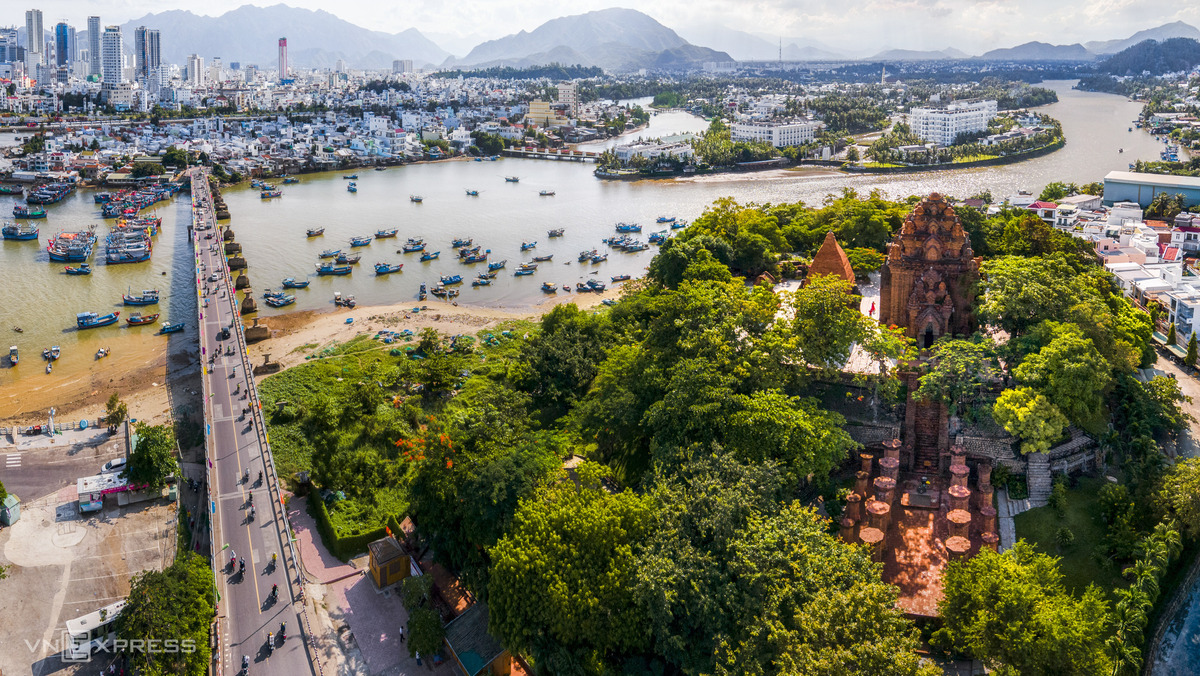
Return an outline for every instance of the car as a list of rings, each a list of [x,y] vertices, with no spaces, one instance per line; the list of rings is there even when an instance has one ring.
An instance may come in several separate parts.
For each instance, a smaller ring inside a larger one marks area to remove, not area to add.
[[[216,273],[212,273],[207,281],[211,282],[215,282],[219,281],[219,275]]]
[[[122,457],[107,461],[100,472],[103,473],[110,473],[119,472],[124,470],[127,462],[126,458]]]
[[[212,233],[208,233],[205,237],[206,240],[210,240],[213,239],[213,235]]]

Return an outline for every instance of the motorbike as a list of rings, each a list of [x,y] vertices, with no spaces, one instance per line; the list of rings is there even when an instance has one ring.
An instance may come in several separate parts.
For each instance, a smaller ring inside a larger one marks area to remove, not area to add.
[[[273,584],[272,586],[271,595],[271,599],[274,600],[277,598],[278,594],[278,589],[277,584]]]
[[[251,507],[249,515],[249,520],[254,520],[255,516],[255,508]]]
[[[242,662],[242,671],[248,674],[249,664],[249,659],[247,655],[243,655]]]
[[[280,641],[286,640],[286,622],[281,622],[279,633]]]
[[[273,654],[274,646],[275,648],[274,635],[269,632],[267,638],[267,645],[268,655]]]
[[[245,563],[244,559],[241,559],[239,565],[239,572],[240,572],[244,573],[245,567]]]

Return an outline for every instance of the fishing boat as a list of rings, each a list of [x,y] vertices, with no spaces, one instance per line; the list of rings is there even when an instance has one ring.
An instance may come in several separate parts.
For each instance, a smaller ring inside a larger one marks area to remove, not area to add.
[[[543,256],[537,256],[532,259],[535,262],[547,262],[552,260],[553,254]]]
[[[418,294],[419,300],[425,300],[427,296],[427,287],[425,283],[422,283],[420,286],[419,292]]]
[[[582,282],[578,282],[575,287],[575,291],[580,292],[587,292],[591,291],[587,284]]]
[[[669,216],[661,216],[656,219],[656,223],[672,223],[676,221],[676,217],[672,216],[668,217]]]
[[[162,325],[159,332],[161,334],[166,334],[180,332],[184,329],[186,323],[181,322]]]
[[[334,297],[334,302],[335,306],[350,308],[356,307],[355,295],[342,296],[341,292],[335,292]]]
[[[603,283],[596,280],[589,280],[586,285],[593,291],[597,292],[601,292],[606,289],[606,285]]]
[[[268,199],[282,196],[282,192],[278,190],[263,190],[260,194],[260,199]]]
[[[144,290],[140,296],[135,296],[128,294],[123,295],[123,303],[128,306],[142,306],[158,304],[160,299],[160,295],[158,290]]]
[[[6,222],[0,230],[5,240],[14,240],[21,241],[38,240],[40,229],[36,226],[28,224],[19,224],[11,222]]]
[[[10,348],[9,357],[11,364],[14,365],[18,364],[19,360],[19,352],[17,346],[11,346]]]
[[[610,277],[610,278],[613,283],[627,281],[631,279],[631,276],[627,274],[623,274],[621,275],[617,275]]]
[[[544,282],[542,286],[542,290],[547,293],[557,293],[557,287],[555,283],[551,282]]]
[[[591,257],[591,263],[596,264],[603,262],[607,260],[608,254],[608,253],[595,255]]]
[[[353,269],[350,265],[338,266],[331,262],[327,262],[317,267],[317,274],[321,276],[339,276],[352,274],[351,273]]]
[[[98,360],[108,356],[110,352],[109,348],[103,347],[97,350],[95,358]]]
[[[469,247],[473,244],[473,239],[469,238],[456,238],[452,240],[452,247],[457,248]]]
[[[352,182],[351,183],[347,185],[347,191],[352,193],[356,193],[358,191],[356,183]]]
[[[537,263],[521,263],[518,265],[518,269],[527,270],[535,270],[539,267]]]
[[[310,285],[310,280],[298,281],[294,278],[289,277],[282,280],[282,287],[286,289],[302,288],[306,288]]]
[[[487,286],[491,286],[492,280],[486,277],[484,278],[478,278],[472,281],[472,287]]]
[[[472,190],[468,189],[467,191],[466,189],[466,195],[469,196],[475,197],[479,195],[479,191],[477,190]]]
[[[79,267],[65,266],[64,269],[67,275],[90,275],[92,271],[89,263],[82,263]]]
[[[307,237],[314,237],[323,235],[326,229],[322,227],[323,228],[312,228],[307,230],[306,233]]]
[[[435,296],[447,296],[447,289],[443,285],[439,284],[429,291]]]
[[[45,372],[48,374],[52,373],[52,365],[48,362],[45,367]]]
[[[539,192],[539,196],[553,196],[556,194],[555,191],[551,190],[542,190]]]
[[[377,275],[383,275],[398,272],[400,272],[403,266],[403,263],[396,264],[376,263],[374,267]]]
[[[392,228],[394,229],[380,230],[376,231],[374,237],[378,239],[387,238],[393,238],[397,236],[398,229]]]
[[[434,260],[438,259],[440,255],[440,251],[436,251],[431,253],[427,252],[422,255],[420,259],[422,262]]]
[[[651,234],[648,239],[651,244],[660,244],[666,240],[667,236],[665,232],[657,232]]]
[[[126,320],[129,325],[137,326],[149,324],[156,322],[159,317],[157,313],[149,315],[142,315],[138,313],[133,313]]]
[[[23,195],[23,186],[18,186],[0,185],[0,195]]]
[[[624,233],[641,232],[642,228],[639,224],[633,223],[634,224],[618,223],[615,231]]]
[[[526,276],[534,274],[536,270],[527,268],[519,268],[514,272],[514,276]]]
[[[507,259],[499,261],[493,262],[488,264],[488,270],[491,271],[502,269],[506,266]]]
[[[463,280],[461,275],[442,275],[440,278],[441,284],[444,285],[461,284]]]
[[[264,302],[269,306],[275,308],[284,307],[295,303],[297,298],[293,295],[279,294],[266,299]]]
[[[334,258],[342,253],[340,249],[335,250],[325,250],[319,254],[319,258],[325,259],[328,258]]]
[[[570,292],[571,290],[571,288],[569,284],[564,284],[562,288],[563,288],[564,291]]]
[[[359,179],[357,174],[351,174],[349,175],[343,175],[343,179],[348,179],[355,180]]]
[[[681,221],[676,221],[672,223],[670,227],[674,230],[685,228],[689,224],[685,221],[679,220]]]
[[[35,219],[46,218],[46,210],[40,207],[31,207],[24,205],[17,205],[13,207],[13,215],[17,218]]]
[[[419,203],[423,201],[423,197],[418,195],[410,195],[410,201],[415,203]]]
[[[388,167],[382,166],[377,166],[373,168],[375,169],[374,170],[378,172],[386,171]]]
[[[578,262],[584,262],[590,260],[594,256],[598,255],[598,253],[595,249],[590,251],[581,251],[578,258]]]
[[[462,263],[467,264],[473,264],[475,263],[486,262],[490,253],[490,249],[486,252],[482,253],[473,253],[462,258]]]
[[[523,242],[521,245],[521,251],[525,251],[536,247],[537,243],[536,241],[532,242]]]
[[[505,179],[506,182],[516,183],[520,180],[518,176],[506,176]]]
[[[559,228],[557,229],[553,229],[548,231],[548,237],[553,238],[562,237],[565,229],[563,228]]]
[[[350,242],[351,247],[359,247],[366,246],[370,244],[373,238],[373,237],[369,235],[366,236],[351,237]]]
[[[44,349],[42,355],[45,360],[50,361],[54,361],[60,358],[61,354],[61,347],[56,345],[50,348]]]
[[[296,184],[301,183],[299,179],[295,177],[285,176],[282,180],[283,184]]]
[[[352,254],[340,253],[334,260],[334,262],[340,265],[350,265],[357,264],[361,259],[362,254]]]
[[[120,312],[116,311],[101,315],[95,312],[86,312],[77,314],[77,327],[80,329],[87,329],[107,326],[118,322]]]
[[[477,278],[482,279],[495,279],[498,273],[496,272],[482,272],[477,274]]]

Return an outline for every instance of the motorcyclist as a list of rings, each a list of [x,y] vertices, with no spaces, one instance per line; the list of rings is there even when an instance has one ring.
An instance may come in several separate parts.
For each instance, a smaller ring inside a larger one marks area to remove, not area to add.
[[[255,517],[255,508],[251,506],[250,513],[250,518],[252,521]]]
[[[244,558],[239,560],[239,570],[240,572],[244,572],[245,568],[245,563]]]
[[[243,655],[242,664],[242,669],[248,672],[249,664],[249,659],[247,655]]]
[[[278,591],[278,589],[277,584],[272,584],[271,594],[272,598],[273,598],[277,597]]]
[[[286,622],[281,622],[279,633],[281,640],[286,640]]]
[[[257,481],[261,484],[263,480],[263,473],[260,469],[258,473],[258,477]]]
[[[268,632],[267,641],[267,645],[269,654],[273,653],[274,645],[274,636],[272,632]]]

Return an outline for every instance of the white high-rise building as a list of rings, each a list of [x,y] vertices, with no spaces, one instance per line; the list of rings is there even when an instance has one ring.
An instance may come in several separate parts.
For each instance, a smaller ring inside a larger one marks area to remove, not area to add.
[[[100,17],[96,16],[89,16],[87,25],[88,27],[88,44],[89,64],[88,75],[94,75],[99,76],[101,73],[101,30]]]
[[[124,64],[123,41],[120,26],[112,25],[106,26],[102,35],[101,48],[101,79],[104,84],[117,84],[125,81],[123,69]]]
[[[402,60],[393,60],[393,74],[404,74],[413,72],[413,61],[410,59],[406,59]]]
[[[205,87],[205,79],[204,58],[192,53],[188,58],[187,63],[187,69],[188,83],[194,87]]]
[[[570,116],[574,116],[578,115],[578,88],[576,82],[566,82],[558,85],[558,103],[563,104],[567,106],[567,112]]]
[[[287,53],[287,37],[281,37],[278,42],[278,63],[279,77],[281,80],[289,78],[289,67]]]
[[[220,57],[214,57],[208,68],[207,82],[218,84],[224,80],[222,63]]]
[[[763,141],[775,147],[799,146],[813,141],[818,127],[818,123],[805,120],[787,120],[774,122],[734,122],[731,126],[731,140],[738,142],[746,142]]]
[[[997,102],[992,99],[982,101],[972,101],[954,102],[939,108],[912,108],[909,117],[911,130],[917,136],[927,141],[943,146],[952,146],[961,135],[986,131],[988,127],[988,123],[997,113]]]
[[[45,63],[45,44],[42,11],[37,9],[27,10],[25,15],[26,21],[26,36],[25,59],[27,73],[36,73],[36,67]]]

